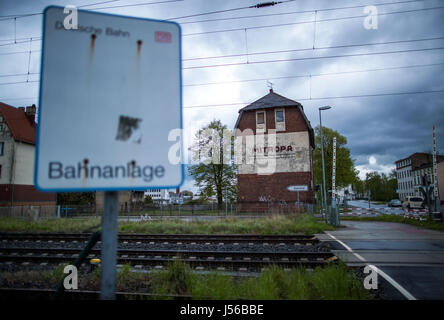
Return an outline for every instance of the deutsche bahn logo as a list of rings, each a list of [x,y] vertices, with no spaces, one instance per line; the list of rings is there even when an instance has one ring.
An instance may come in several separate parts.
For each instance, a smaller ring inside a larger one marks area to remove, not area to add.
[[[155,40],[156,42],[165,43],[171,43],[172,41],[172,36],[170,32],[156,31],[155,34]]]

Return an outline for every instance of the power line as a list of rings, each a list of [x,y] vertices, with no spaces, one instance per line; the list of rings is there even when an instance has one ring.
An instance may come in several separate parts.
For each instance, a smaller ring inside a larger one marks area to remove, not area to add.
[[[377,6],[382,6],[398,4],[414,3],[419,2],[430,1],[428,0],[409,0],[407,1],[391,2],[372,4],[360,5],[339,7],[327,8],[321,8],[315,9],[286,12],[271,14],[253,15],[247,16],[233,17],[210,19],[185,22],[181,22],[181,24],[189,24],[211,22],[219,21],[236,20],[241,19],[256,18],[274,16],[288,15],[297,14],[310,13],[327,11],[331,11],[351,9],[363,8],[370,5]]]
[[[223,58],[227,58],[247,56],[261,55],[272,54],[307,51],[331,49],[347,48],[352,47],[371,46],[376,45],[395,44],[413,42],[429,41],[438,40],[444,40],[444,35],[439,37],[425,38],[420,39],[400,40],[387,41],[372,43],[354,44],[340,45],[328,46],[312,48],[302,48],[298,49],[278,50],[274,51],[254,52],[250,52],[246,53],[225,55],[204,57],[188,58],[182,59],[182,61],[191,61],[212,59]],[[0,53],[0,55],[16,54],[29,53],[29,49],[28,51],[23,51],[8,53]],[[41,50],[33,50],[30,52],[41,52]]]
[[[359,15],[357,16],[352,16],[336,18],[331,18],[325,19],[296,22],[258,26],[238,28],[207,31],[200,32],[187,34],[183,34],[184,37],[189,36],[227,32],[243,31],[248,30],[257,29],[270,28],[303,24],[310,24],[316,22],[326,22],[344,20],[359,18],[364,18],[369,15]],[[415,9],[409,10],[396,11],[384,13],[379,13],[378,16],[387,15],[398,14],[434,10],[443,9],[444,6],[438,6],[438,7]],[[0,39],[0,41],[11,41],[10,43],[0,44],[0,46],[4,46],[17,44],[29,42],[31,38],[27,38],[7,39]],[[423,1],[429,1],[427,0],[412,0],[410,1],[396,2],[392,3],[378,4],[381,5],[405,3]],[[334,8],[324,9],[325,11],[330,10],[338,10],[344,8],[349,8],[366,7],[361,5],[362,6],[355,6],[338,8]],[[305,11],[293,12],[295,13],[310,12],[314,12],[318,10],[309,10]],[[42,37],[31,37],[36,41],[41,41]],[[173,0],[176,1],[184,1],[182,0]],[[18,40],[25,40],[23,41],[16,41]],[[175,20],[173,19],[167,19],[170,20]]]
[[[344,71],[314,74],[293,75],[287,76],[274,77],[260,78],[239,80],[225,81],[204,83],[190,84],[185,84],[182,86],[190,86],[188,87],[196,86],[200,86],[215,85],[235,83],[255,82],[259,81],[276,80],[298,78],[315,77],[326,76],[344,74],[361,73],[368,72],[385,71],[390,70],[403,69],[421,67],[439,66],[444,65],[444,62],[442,63],[423,64],[417,65],[397,66],[391,67],[377,68],[361,70]]]
[[[251,52],[238,54],[224,55],[216,56],[202,57],[182,59],[182,61],[188,61],[201,60],[221,58],[240,57],[244,56],[259,55],[273,54],[294,52],[319,50],[332,49],[347,48],[352,47],[371,46],[376,45],[395,44],[413,42],[429,41],[438,40],[444,40],[444,35],[439,37],[425,38],[420,39],[402,40],[398,40],[379,42],[373,43],[353,44],[343,45],[339,45],[320,47],[316,47],[313,49],[312,47],[308,48],[293,49],[283,50],[270,51],[260,52]]]
[[[444,49],[444,47],[436,47],[434,48],[412,49],[407,50],[385,51],[381,52],[363,53],[347,54],[326,56],[314,57],[293,58],[285,59],[268,60],[260,61],[232,63],[224,64],[208,65],[188,67],[184,67],[183,69],[199,69],[221,67],[225,67],[245,65],[272,63],[286,62],[295,61],[318,60],[319,59],[330,59],[348,57],[353,57],[375,55],[393,54],[400,53],[416,52],[427,51],[440,50]]]
[[[90,10],[95,10],[106,9],[122,7],[130,7],[139,6],[150,5],[167,3],[174,2],[180,2],[185,0],[162,0],[164,1],[146,2],[142,3],[132,4],[117,6],[111,6],[99,8],[93,8]],[[41,15],[44,13],[42,12],[37,12],[39,13],[20,14],[12,15],[0,16],[0,21],[8,20],[16,18],[21,18],[30,16]],[[107,1],[96,3],[79,6],[76,6],[79,8],[96,5],[111,2],[115,2],[120,0],[113,0],[111,1]]]
[[[374,97],[391,96],[400,95],[409,95],[424,94],[439,93],[443,93],[444,89],[439,90],[432,90],[416,91],[404,92],[382,93],[355,95],[332,96],[326,97],[317,97],[294,99],[300,101],[316,100],[337,99],[359,98]],[[239,102],[237,103],[218,104],[204,105],[197,105],[185,106],[182,108],[194,108],[215,107],[239,105],[247,105],[252,102]],[[29,98],[0,98],[0,101],[23,100],[28,100],[37,99],[37,97],[31,97]]]
[[[303,24],[311,24],[313,23],[335,21],[353,19],[360,18],[364,18],[369,15],[358,15],[356,16],[349,16],[345,17],[335,18],[320,19],[307,21],[286,23],[266,25],[262,26],[258,26],[238,28],[228,29],[209,31],[197,32],[195,33],[183,34],[183,36],[193,36],[207,34],[211,34],[225,32],[229,32],[242,31],[246,29],[248,30],[279,27]],[[415,12],[432,10],[443,9],[444,6],[437,6],[439,7],[426,8],[406,10],[389,12],[385,13],[378,13],[378,16]]]
[[[166,20],[176,20],[193,17],[207,15],[222,13],[236,11],[254,8],[261,8],[271,6],[278,4],[292,2],[297,1],[295,0],[285,0],[287,1],[270,2],[264,3],[260,3],[256,5],[251,6],[247,6],[235,8],[221,10],[208,12],[194,14],[183,16],[165,19]],[[267,4],[269,5],[264,5]]]
[[[444,62],[440,63],[421,64],[401,66],[397,66],[377,68],[359,70],[355,70],[335,72],[312,74],[308,74],[294,75],[274,77],[258,78],[250,79],[234,80],[214,82],[201,83],[191,84],[183,84],[184,87],[205,86],[214,85],[218,85],[234,83],[239,83],[254,82],[272,80],[279,80],[296,78],[315,77],[345,74],[383,71],[401,69],[416,68],[423,67],[440,66],[444,65]],[[34,80],[30,81],[18,81],[14,82],[0,83],[0,85],[20,84],[25,83],[32,83],[39,82],[39,80]],[[22,74],[6,75],[0,75],[0,76],[25,76],[29,74],[25,73],[20,73]],[[29,73],[32,74],[40,74],[38,73]]]
[[[343,99],[354,98],[377,97],[384,96],[407,95],[423,94],[438,93],[443,93],[444,89],[440,90],[431,90],[417,91],[405,92],[383,93],[372,94],[352,95],[335,96],[325,97],[317,97],[307,98],[293,99],[296,101],[321,100],[332,99]],[[201,105],[197,105],[185,106],[182,108],[207,108],[211,107],[234,106],[239,106],[251,104],[253,102],[240,102],[236,103],[221,104]]]

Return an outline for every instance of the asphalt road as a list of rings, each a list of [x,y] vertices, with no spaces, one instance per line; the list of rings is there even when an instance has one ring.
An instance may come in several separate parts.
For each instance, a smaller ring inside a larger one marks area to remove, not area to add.
[[[411,298],[428,300],[433,299],[444,300],[444,232],[429,230],[405,224],[384,222],[350,221],[341,221],[346,228],[317,235],[319,239],[326,241],[331,245],[335,254],[349,266],[358,266],[373,265],[382,271],[378,276],[381,282],[392,287],[388,290],[391,299],[404,299]],[[393,282],[387,281],[383,274],[391,278]],[[401,289],[396,288],[398,285]]]

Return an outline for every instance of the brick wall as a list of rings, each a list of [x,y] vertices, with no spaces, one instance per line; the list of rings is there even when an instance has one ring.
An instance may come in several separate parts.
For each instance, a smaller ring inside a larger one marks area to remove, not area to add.
[[[313,203],[312,178],[312,171],[313,171],[311,158],[312,152],[310,147],[310,172],[278,172],[270,175],[242,174],[238,174],[238,201],[241,211],[257,211],[266,210],[271,203],[275,204],[284,201],[288,204],[293,204],[298,200],[298,196],[297,192],[288,191],[287,187],[291,185],[308,185],[309,191],[299,193],[299,202]],[[292,132],[304,132],[309,130],[309,129],[299,109],[294,107],[287,107],[285,110],[285,133]],[[239,130],[252,129],[256,134],[256,110],[243,112],[243,113],[238,125]],[[269,129],[275,129],[275,109],[266,109],[266,124],[267,134]],[[281,109],[277,106],[276,109]]]
[[[11,198],[13,194],[13,201],[14,205],[56,205],[56,193],[46,192],[41,192],[36,189],[33,185],[14,185],[14,189],[11,184],[4,184],[0,186],[0,206],[11,206]]]

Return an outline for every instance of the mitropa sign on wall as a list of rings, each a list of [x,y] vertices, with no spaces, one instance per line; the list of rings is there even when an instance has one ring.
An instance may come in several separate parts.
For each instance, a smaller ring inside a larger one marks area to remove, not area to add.
[[[44,12],[43,41],[41,73],[40,102],[36,160],[35,185],[42,191],[59,191],[145,189],[149,187],[178,187],[183,181],[183,166],[180,153],[181,147],[180,130],[182,126],[181,103],[181,32],[178,24],[170,22],[133,18],[78,10],[78,24],[76,29],[67,29],[63,23],[66,16],[61,7],[49,7]]]

